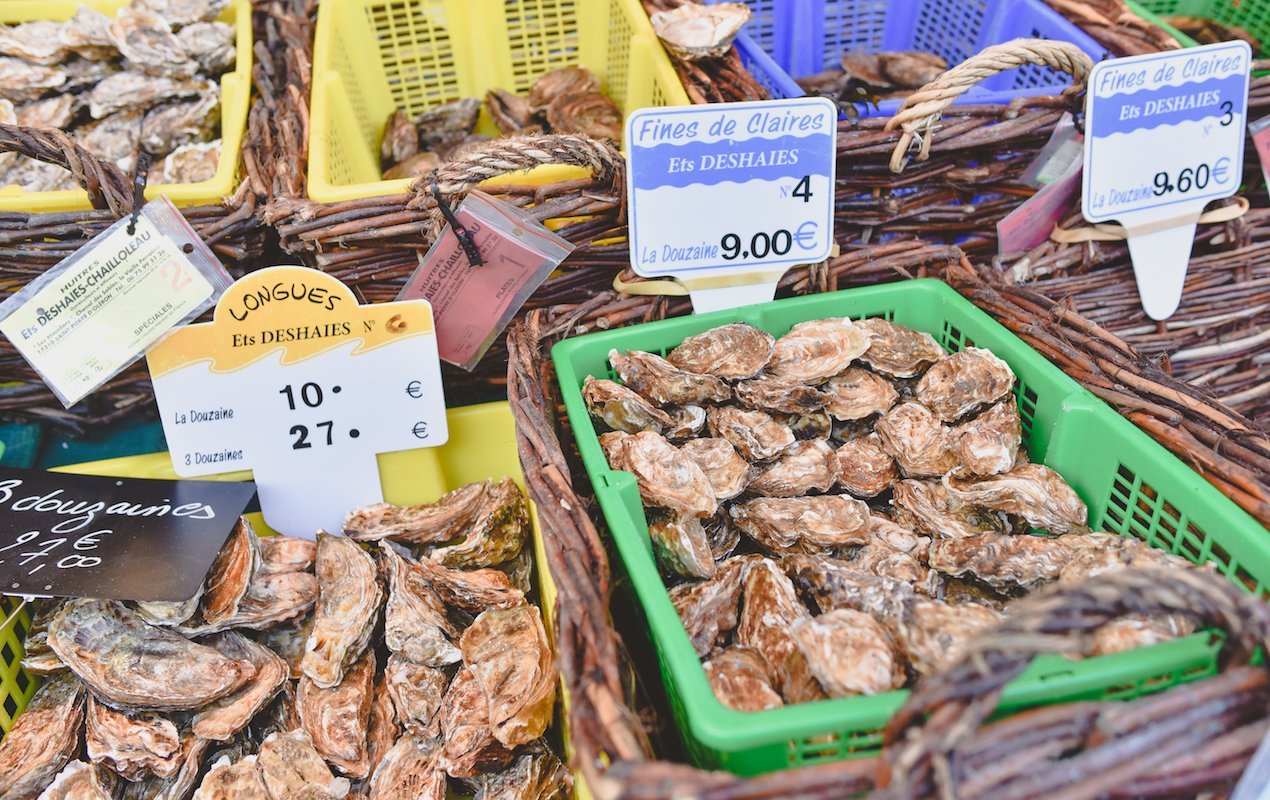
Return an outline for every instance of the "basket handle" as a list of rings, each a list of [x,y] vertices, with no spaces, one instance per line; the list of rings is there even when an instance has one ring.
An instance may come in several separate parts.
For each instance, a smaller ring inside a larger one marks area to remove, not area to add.
[[[13,152],[69,170],[78,184],[87,191],[92,208],[108,209],[118,218],[132,212],[134,204],[133,187],[128,177],[114,165],[100,160],[60,130],[20,126],[0,123],[0,152]]]
[[[983,80],[1006,70],[1029,64],[1052,67],[1071,75],[1075,83],[1083,84],[1095,64],[1089,55],[1072,43],[1040,39],[1017,39],[989,47],[949,70],[905,99],[896,113],[884,126],[889,131],[901,126],[903,132],[890,159],[890,170],[895,173],[901,173],[906,163],[906,155],[915,139],[919,144],[919,161],[929,158],[932,133],[944,110],[968,89]]]

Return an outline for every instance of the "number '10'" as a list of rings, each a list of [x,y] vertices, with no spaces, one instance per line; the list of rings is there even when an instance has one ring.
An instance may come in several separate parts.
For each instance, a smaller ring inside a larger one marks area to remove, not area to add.
[[[321,388],[317,383],[307,382],[302,385],[299,393],[301,401],[310,408],[315,408],[321,405],[323,401],[323,393]],[[279,393],[285,395],[289,406],[290,410],[296,410],[295,399],[292,386],[287,384]]]

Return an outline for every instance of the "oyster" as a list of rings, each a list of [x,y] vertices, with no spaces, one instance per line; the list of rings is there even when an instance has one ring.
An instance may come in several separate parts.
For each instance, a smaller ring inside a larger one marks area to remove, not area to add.
[[[77,599],[67,603],[50,624],[49,643],[63,661],[88,685],[99,700],[116,709],[186,710],[201,707],[237,689],[252,676],[254,669],[250,663],[227,657],[207,646],[195,643],[168,630],[147,625],[136,613],[113,601]]]
[[[864,419],[889,410],[898,402],[899,394],[891,383],[872,372],[858,367],[853,367],[844,370],[829,380],[821,389],[827,398],[825,408],[829,415],[837,420],[847,421]]]
[[[870,542],[851,553],[847,560],[849,565],[863,573],[891,578],[912,584],[916,590],[929,594],[930,571],[913,555],[894,548],[874,537]]]
[[[640,432],[625,439],[617,452],[618,460],[610,459],[610,467],[633,473],[645,505],[662,507],[701,517],[711,516],[716,512],[718,504],[710,481],[700,466],[663,437],[652,432]]]
[[[798,600],[792,583],[776,562],[766,558],[755,561],[745,575],[744,598],[737,628],[737,644],[754,649],[761,655],[772,672],[784,665],[788,656],[797,646],[789,631],[797,622],[807,616],[807,610]]]
[[[916,376],[927,367],[945,357],[947,353],[931,335],[898,325],[882,318],[866,318],[856,324],[876,335],[869,348],[860,359],[878,372],[897,378],[910,378]]]
[[[317,579],[313,573],[296,571],[259,574],[252,580],[247,594],[240,604],[238,613],[203,633],[227,629],[231,627],[244,627],[259,630],[275,625],[292,622],[308,613],[314,606],[318,596]]]
[[[855,325],[848,318],[831,318],[795,324],[789,332],[775,341],[773,356],[765,370],[768,375],[789,381],[812,385],[821,383],[843,371],[869,347],[873,334]]]
[[[0,56],[0,97],[18,103],[35,100],[50,90],[58,88],[67,82],[67,74],[63,69],[31,64],[18,58]]]
[[[958,465],[951,447],[950,433],[930,411],[920,404],[911,402],[896,406],[880,418],[876,424],[875,429],[881,440],[881,447],[894,457],[906,477],[939,477]]]
[[[441,763],[446,773],[457,778],[470,778],[481,772],[505,768],[514,758],[513,754],[494,736],[489,717],[490,704],[471,670],[465,667],[457,672],[443,700],[441,718],[444,744]]]
[[[24,655],[21,662],[23,668],[37,675],[51,675],[67,669],[60,659],[48,644],[48,625],[64,605],[64,601],[50,599],[39,603],[32,617],[24,645]]]
[[[750,464],[737,453],[734,446],[724,438],[707,438],[689,440],[679,447],[680,452],[695,462],[704,472],[711,485],[716,498],[721,501],[731,499],[745,491],[750,479]]]
[[[204,588],[201,584],[199,589],[192,597],[185,601],[166,602],[162,601],[137,601],[134,605],[136,610],[147,623],[158,626],[168,627],[181,625],[191,620],[199,610],[203,595]]]
[[[663,509],[650,509],[647,516],[649,533],[658,564],[667,572],[691,578],[709,578],[715,574],[716,568],[714,557],[707,534],[700,518]]]
[[[931,537],[918,534],[906,527],[881,516],[874,515],[871,522],[870,531],[872,543],[878,543],[912,556],[924,564],[928,560],[931,543]]]
[[[496,570],[506,575],[511,585],[523,593],[528,593],[532,591],[533,583],[533,574],[534,564],[531,552],[532,548],[522,548],[520,552],[513,558],[494,566]]]
[[[381,143],[381,160],[386,164],[398,164],[406,161],[419,153],[419,132],[407,113],[398,107],[390,116],[386,124]]]
[[[374,651],[370,650],[346,671],[341,682],[330,688],[321,687],[307,675],[300,680],[296,698],[296,706],[303,729],[309,734],[318,753],[333,766],[349,777],[365,778],[369,775],[368,732],[376,665]]]
[[[1064,567],[1060,576],[1060,583],[1070,584],[1083,582],[1095,576],[1126,569],[1152,567],[1183,569],[1200,568],[1183,558],[1153,547],[1142,541],[1130,536],[1120,536],[1112,534],[1095,533],[1088,536],[1095,546],[1084,549],[1068,564]]]
[[[594,139],[620,142],[622,135],[623,114],[616,104],[600,91],[577,95],[567,94],[556,97],[546,108],[545,115],[552,130],[557,133],[580,133]]]
[[[1086,523],[1088,512],[1084,503],[1059,474],[1044,465],[1028,463],[1018,466],[1009,472],[988,477],[979,477],[955,472],[945,476],[942,483],[956,502],[1020,516],[1032,526],[1057,534],[1089,532]]]
[[[708,374],[726,380],[742,380],[754,377],[766,366],[774,353],[775,340],[771,335],[746,323],[733,323],[718,327],[687,338],[666,356],[669,362],[680,369],[691,373]]]
[[[864,613],[889,623],[900,618],[914,595],[912,586],[893,578],[862,573],[846,562],[821,556],[791,555],[783,558],[781,564],[801,597],[805,599],[809,606],[823,613],[839,609],[848,609]]]
[[[859,497],[872,497],[892,487],[900,479],[895,460],[884,448],[879,434],[874,433],[846,442],[834,451],[831,466],[835,481],[850,493]]]
[[[785,419],[785,423],[798,441],[815,438],[828,440],[832,433],[832,421],[828,414],[819,411],[798,415],[791,415]]]
[[[916,400],[929,409],[941,420],[947,422],[955,421],[981,405],[995,402],[1005,396],[1013,386],[1015,376],[1006,363],[988,350],[975,347],[969,347],[943,359],[929,369],[918,383],[916,389]]]
[[[893,86],[909,89],[919,88],[939,77],[949,66],[946,60],[936,54],[922,51],[896,51],[879,53],[878,58],[881,71]]]
[[[387,574],[389,592],[385,610],[385,640],[389,650],[415,663],[435,667],[457,662],[462,657],[454,642],[460,634],[447,618],[443,602],[418,565],[407,560],[387,546],[379,551]]]
[[[904,665],[889,631],[867,614],[848,609],[836,609],[815,617],[802,618],[791,627],[790,634],[807,660],[809,669],[831,698],[860,694],[869,695],[882,693],[903,686],[905,678]]]
[[[733,523],[744,533],[764,548],[777,553],[815,553],[867,542],[870,524],[868,508],[862,501],[845,496],[825,496],[785,498],[759,498],[729,508]]]
[[[369,785],[370,797],[374,800],[445,800],[447,786],[446,775],[440,764],[440,743],[421,740],[408,734],[400,737],[387,753],[374,773]]]
[[[132,6],[143,8],[162,16],[173,26],[185,26],[213,20],[220,16],[230,6],[230,0],[133,0]]]
[[[127,785],[123,795],[124,800],[187,800],[195,788],[203,766],[203,758],[209,745],[207,741],[189,735],[183,740],[180,761],[180,766],[175,774],[167,778],[153,778]]]
[[[459,537],[478,512],[486,494],[493,485],[492,480],[465,485],[452,491],[432,503],[404,507],[381,503],[355,509],[346,516],[343,525],[345,536],[358,541],[375,541],[387,538],[413,545],[439,544]]]
[[[80,144],[98,158],[112,163],[126,173],[131,173],[135,165],[140,141],[143,116],[141,111],[136,109],[125,109],[92,123],[87,124],[77,130],[77,138]]]
[[[734,557],[719,563],[716,575],[707,581],[683,584],[670,589],[669,594],[697,654],[704,657],[709,653],[737,626],[742,590],[746,573],[755,557]]]
[[[975,418],[953,428],[949,435],[953,445],[953,451],[958,461],[973,473],[980,475],[992,475],[1010,471],[1017,461],[1022,439],[1022,427],[1015,400],[1011,397],[991,407]]]
[[[256,765],[256,756],[249,755],[236,762],[232,762],[228,757],[222,757],[214,763],[193,795],[193,800],[270,800]]]
[[[625,354],[613,349],[609,354],[609,361],[627,386],[656,405],[674,404],[679,405],[700,405],[713,402],[725,402],[732,397],[731,389],[716,376],[693,373],[682,370],[659,356],[641,351],[630,351]]]
[[[69,126],[75,114],[79,101],[74,95],[60,94],[53,97],[25,104],[17,108],[15,118],[16,124],[28,127],[64,129]]]
[[[229,631],[207,642],[226,656],[251,663],[255,668],[255,674],[243,688],[198,711],[193,717],[192,730],[198,737],[218,741],[228,741],[248,724],[277,694],[289,677],[289,665],[270,649],[236,632]]]
[[[176,34],[179,45],[186,53],[197,62],[201,71],[209,75],[220,75],[233,66],[236,58],[235,31],[231,25],[221,22],[196,22],[180,29]]]
[[[434,588],[446,605],[476,614],[489,608],[509,608],[525,604],[524,593],[512,585],[506,574],[496,569],[452,570],[431,560],[424,559],[416,564],[424,579]]]
[[[1092,656],[1113,654],[1174,640],[1194,632],[1195,626],[1190,619],[1176,615],[1150,618],[1138,615],[1132,615],[1111,621],[1094,632],[1084,654]]]
[[[291,572],[311,571],[315,562],[317,549],[315,541],[281,535],[260,537],[257,541],[261,560],[257,570],[258,576]]]
[[[555,98],[563,96],[581,95],[599,91],[600,87],[598,78],[588,70],[580,66],[567,66],[551,70],[538,77],[531,85],[528,92],[528,101],[535,111],[544,111]]]
[[[894,485],[893,500],[896,521],[913,530],[936,538],[957,538],[977,535],[983,533],[1006,533],[1011,528],[1002,514],[961,503],[951,495],[942,482],[930,481],[903,480]]]
[[[317,786],[326,790],[336,797],[342,797],[347,794],[349,787],[348,779],[335,777],[314,747],[311,737],[302,728],[284,732],[276,732],[269,735],[261,744],[257,758],[257,765],[269,797],[275,799],[292,797],[293,793],[307,786]]]
[[[110,771],[82,761],[73,761],[62,770],[39,796],[38,800],[113,800],[116,778]]]
[[[257,537],[251,524],[244,518],[240,518],[209,570],[200,610],[204,621],[213,625],[235,615],[242,600],[246,597],[253,577],[260,562],[260,554]]]
[[[431,559],[453,568],[470,568],[487,567],[508,560],[519,553],[530,530],[528,510],[523,496],[514,481],[509,477],[505,477],[485,491],[481,505],[466,531],[462,542],[435,550],[431,555]]]
[[[716,698],[727,707],[739,711],[758,711],[783,706],[782,698],[773,687],[768,666],[761,655],[757,651],[744,647],[732,647],[721,651],[702,665]]]
[[[37,192],[71,190],[79,188],[71,173],[58,165],[27,158],[21,160],[16,167],[11,168],[1,181],[6,184],[15,184],[29,191]]]
[[[62,23],[46,20],[37,20],[13,26],[0,25],[0,56],[15,57],[36,65],[51,66],[60,63],[66,56],[66,48],[61,38]]]
[[[491,119],[500,132],[506,135],[522,135],[540,131],[541,127],[534,122],[534,111],[527,99],[519,95],[497,88],[486,92],[485,104]]]
[[[786,703],[795,704],[827,699],[829,696],[811,671],[807,658],[800,649],[795,648],[787,657],[784,666],[778,673],[780,677],[780,692]]]
[[[711,408],[707,411],[707,426],[712,436],[726,439],[747,459],[752,462],[767,461],[779,455],[794,443],[795,437],[788,427],[782,425],[765,412],[744,410],[739,408],[726,406]]]
[[[743,405],[751,408],[795,414],[805,414],[823,408],[827,401],[826,395],[813,387],[772,378],[759,378],[742,381],[736,385],[734,389],[737,400]]]
[[[35,796],[62,770],[80,748],[80,732],[84,717],[84,685],[69,672],[49,677],[14,722],[13,727],[0,743],[0,798],[7,800],[21,800]]]
[[[775,461],[766,466],[750,481],[747,491],[760,496],[789,498],[800,497],[814,491],[821,492],[827,491],[835,482],[835,476],[832,466],[834,451],[824,439],[810,439],[794,443]]]
[[[955,577],[972,577],[1001,590],[1016,588],[1030,588],[1056,580],[1065,566],[1087,548],[1100,546],[1099,536],[1086,534],[1070,534],[1063,536],[983,534],[961,538],[936,540],[931,548],[930,567]]]
[[[686,61],[724,56],[730,51],[734,38],[751,15],[750,7],[741,2],[724,2],[708,6],[695,3],[685,3],[669,10],[657,11],[650,16],[654,30],[661,41],[671,53]]]
[[[595,378],[588,376],[584,382],[582,396],[592,417],[600,420],[612,430],[635,434],[644,430],[663,434],[675,424],[668,413],[654,406],[637,393],[613,381]]]
[[[507,609],[492,609],[482,612],[463,634],[460,645],[466,667],[488,702],[488,721],[494,737],[509,749],[526,744],[542,735],[550,720],[554,706],[556,683],[555,661],[537,606],[522,605]]]
[[[86,714],[85,750],[92,763],[107,766],[126,779],[134,781],[150,776],[168,777],[174,774],[180,766],[181,736],[176,724],[162,715],[152,712],[124,714],[89,698]]]
[[[195,97],[210,93],[215,96],[215,86],[209,81],[193,79],[179,79],[133,71],[122,71],[109,76],[96,85],[89,94],[89,112],[94,119],[102,119],[121,110],[127,109],[144,111],[158,104],[182,98]]]
[[[107,77],[121,70],[115,61],[93,61],[80,58],[66,61],[60,67],[66,74],[66,82],[59,87],[59,93],[77,93],[76,102],[82,108],[85,98],[84,94]]]
[[[419,133],[420,150],[433,150],[442,145],[462,140],[472,132],[476,125],[482,104],[480,100],[475,98],[462,98],[422,112],[414,121]]]
[[[666,432],[667,437],[673,440],[679,440],[699,435],[705,427],[706,421],[706,412],[703,407],[691,405],[684,406],[670,406],[665,410],[672,417],[672,426]]]
[[[432,151],[427,151],[418,154],[385,170],[382,176],[384,180],[396,180],[410,178],[417,178],[426,175],[439,167],[443,162],[442,156]]]
[[[730,556],[740,543],[740,531],[731,522],[729,516],[725,513],[721,513],[705,521],[704,527],[712,556],[716,563]]]
[[[365,649],[376,624],[383,595],[373,559],[349,539],[319,532],[317,536],[317,553],[315,567],[319,590],[314,625],[301,666],[304,673],[319,687],[328,689],[340,685],[345,670],[357,660]]]
[[[947,669],[958,658],[965,643],[995,626],[1002,618],[1002,614],[993,608],[979,604],[950,605],[941,602],[921,601],[911,604],[901,623],[897,628],[900,641],[914,670],[924,676]]]
[[[72,17],[58,30],[58,38],[63,47],[88,59],[96,60],[109,59],[115,54],[115,47],[110,37],[109,28],[112,20],[104,14],[80,4]]]
[[[220,121],[220,95],[214,89],[192,101],[165,103],[148,110],[142,122],[140,144],[148,152],[156,156],[166,156],[181,146],[211,141]]]
[[[199,64],[182,48],[167,19],[137,4],[122,8],[108,28],[111,41],[132,67],[151,74],[179,77],[190,77],[198,71]]]
[[[395,709],[395,718],[412,733],[418,736],[434,735],[437,722],[436,717],[449,681],[448,675],[438,669],[413,663],[395,654],[389,657],[385,671],[385,681]]]
[[[502,772],[480,775],[475,779],[476,791],[474,800],[564,800],[572,796],[573,779],[567,768],[560,761],[542,742],[535,742],[521,749],[515,761]]]

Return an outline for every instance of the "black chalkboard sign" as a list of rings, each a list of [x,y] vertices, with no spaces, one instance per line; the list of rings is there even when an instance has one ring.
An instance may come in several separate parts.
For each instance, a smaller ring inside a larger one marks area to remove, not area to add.
[[[156,601],[181,601],[191,598],[198,590],[212,562],[255,493],[254,482],[174,481],[87,476],[0,467],[0,593],[13,595],[77,597]]]

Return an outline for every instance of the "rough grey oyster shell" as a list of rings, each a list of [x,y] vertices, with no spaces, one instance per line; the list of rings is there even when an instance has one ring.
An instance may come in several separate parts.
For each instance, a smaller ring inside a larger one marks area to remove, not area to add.
[[[772,358],[766,366],[765,374],[792,382],[816,386],[843,371],[869,347],[873,334],[856,326],[849,318],[829,318],[798,323],[776,341]]]
[[[975,578],[1000,590],[1027,589],[1056,580],[1066,565],[1075,559],[1082,550],[1102,546],[1100,535],[1070,534],[1059,536],[1030,535],[1026,534],[1010,535],[983,533],[978,535],[952,539],[937,539],[931,547],[930,566],[950,576]]]
[[[5,797],[16,799],[34,797],[54,778],[80,749],[85,701],[84,684],[70,672],[48,677],[15,721],[8,735],[0,743],[0,779]]]
[[[191,77],[198,71],[199,64],[187,54],[174,34],[167,19],[137,4],[122,8],[109,27],[109,34],[112,42],[132,67],[151,74],[179,77]]]
[[[777,553],[821,553],[852,545],[865,544],[868,540],[870,518],[867,507],[861,500],[841,495],[785,498],[758,498],[729,508],[733,523],[744,533],[765,549]]]
[[[64,129],[69,126],[74,117],[79,101],[74,95],[61,94],[49,98],[24,104],[16,109],[16,123],[28,127]]]
[[[395,718],[408,730],[418,736],[426,736],[439,729],[438,714],[450,677],[440,669],[414,663],[393,653],[388,659],[384,676],[387,690],[392,698],[395,709]]]
[[[758,559],[754,556],[738,556],[723,560],[713,577],[705,581],[685,583],[670,589],[669,594],[698,656],[705,657],[737,627],[743,585],[749,566]]]
[[[475,800],[565,800],[572,795],[573,779],[569,771],[546,745],[539,741],[520,749],[516,759],[510,766],[500,772],[480,775],[474,781],[476,788]]]
[[[708,374],[726,380],[742,380],[754,377],[766,366],[774,353],[775,340],[771,335],[746,323],[739,322],[721,326],[687,338],[667,356],[667,360],[679,369],[700,374]]]
[[[907,583],[890,577],[867,574],[858,570],[848,562],[820,555],[795,554],[781,558],[781,564],[798,592],[809,607],[822,613],[838,609],[849,609],[862,612],[891,625],[900,618],[914,597],[913,587]]]
[[[177,771],[181,762],[181,735],[176,724],[169,719],[154,712],[137,712],[130,715],[110,708],[89,697],[86,714],[85,749],[90,760],[95,764],[104,765],[128,780],[140,780],[148,776],[169,777]]]
[[[382,503],[366,506],[350,511],[343,523],[344,534],[355,541],[375,541],[386,538],[412,545],[426,545],[443,543],[458,538],[478,513],[494,482],[488,480],[465,485],[449,492],[434,502],[405,507]]]
[[[969,347],[943,359],[928,370],[917,384],[915,396],[918,402],[927,407],[942,421],[953,422],[981,405],[995,402],[1005,396],[1013,386],[1015,376],[1006,363],[988,350],[975,347]]]
[[[234,65],[236,57],[235,30],[230,24],[214,22],[197,22],[186,26],[177,31],[176,36],[179,44],[198,64],[201,71],[210,76],[220,75]]]
[[[76,53],[88,59],[99,60],[112,58],[117,52],[109,32],[111,18],[93,9],[80,5],[73,16],[59,29],[58,36],[61,44],[65,49]]]
[[[76,137],[80,144],[100,159],[108,161],[114,164],[127,174],[131,173],[135,165],[140,142],[143,113],[137,109],[124,109],[97,121],[86,124],[77,130]]]
[[[193,800],[270,800],[256,765],[256,756],[249,755],[237,761],[233,761],[227,756],[223,756],[213,764],[193,795]]]
[[[173,26],[178,27],[217,19],[229,6],[231,0],[134,0],[133,6],[143,8],[161,16]]]
[[[47,92],[62,86],[67,82],[67,73],[58,67],[34,65],[18,58],[0,56],[0,97],[16,103],[20,103],[38,99]]]
[[[111,770],[81,761],[72,761],[54,779],[52,783],[40,794],[38,800],[113,800],[117,777]]]
[[[0,24],[0,55],[18,58],[33,64],[48,66],[60,63],[66,57],[66,48],[61,38],[63,23],[46,20],[38,20],[11,26]]]
[[[471,134],[476,125],[482,104],[480,99],[472,98],[462,98],[422,112],[414,121],[419,133],[420,150],[434,150],[443,145],[459,141]]]
[[[892,503],[895,509],[896,521],[914,530],[936,538],[956,538],[988,533],[1007,533],[1009,525],[1003,514],[958,502],[940,481],[903,480],[895,485]]]
[[[449,567],[471,569],[492,566],[517,556],[530,532],[528,508],[521,490],[510,477],[504,477],[486,489],[481,504],[460,541],[434,550],[428,558]]]
[[[193,143],[179,146],[166,156],[151,179],[152,184],[175,184],[196,183],[213,180],[219,167],[222,145],[220,138],[207,143]]]
[[[957,471],[944,476],[943,482],[951,497],[961,504],[978,506],[1021,517],[1034,527],[1058,534],[1088,532],[1088,510],[1084,503],[1066,481],[1055,471],[1041,464],[1022,464],[1007,473],[985,477],[970,475]]]
[[[313,746],[312,738],[302,729],[298,728],[285,732],[273,732],[261,743],[257,758],[257,765],[270,798],[288,798],[305,786],[318,786],[328,791],[335,797],[344,797],[350,791],[348,778],[336,778]]]
[[[220,124],[220,104],[219,93],[214,90],[191,101],[168,103],[156,106],[147,112],[141,125],[140,146],[154,156],[165,156],[181,146],[209,141]]]
[[[896,324],[882,318],[866,318],[856,324],[876,335],[869,348],[860,358],[876,371],[898,378],[908,378],[916,376],[928,366],[945,357],[947,353],[931,335]]]

